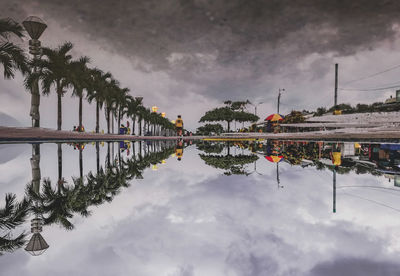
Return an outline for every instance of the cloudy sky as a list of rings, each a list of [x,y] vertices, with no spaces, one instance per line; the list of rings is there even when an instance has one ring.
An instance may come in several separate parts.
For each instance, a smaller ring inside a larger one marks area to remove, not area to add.
[[[197,275],[256,276],[260,275],[298,276],[344,275],[359,276],[390,276],[399,275],[398,256],[400,252],[400,242],[398,231],[400,226],[398,193],[390,190],[394,186],[384,176],[358,175],[352,173],[337,176],[337,213],[332,214],[332,171],[318,170],[280,163],[280,176],[282,188],[278,189],[276,181],[276,166],[262,157],[257,162],[257,172],[247,176],[224,176],[223,171],[207,166],[193,147],[186,148],[181,163],[172,157],[156,171],[146,169],[143,180],[134,180],[113,201],[91,209],[93,214],[88,218],[74,217],[75,231],[66,231],[55,225],[45,227],[42,234],[51,247],[40,257],[32,257],[22,249],[0,257],[0,275],[135,275],[192,276]],[[23,195],[26,183],[31,179],[30,165],[31,145],[0,146],[0,196],[10,192],[18,194],[19,199]],[[57,145],[43,144],[41,148],[41,174],[54,182],[57,177]],[[78,152],[73,150],[71,146],[63,145],[63,175],[70,184],[72,176],[78,176]],[[90,170],[95,170],[95,149],[89,143],[83,153],[85,174]],[[16,232],[29,230],[29,222],[17,228]],[[105,146],[101,151],[101,163],[104,164]],[[246,170],[253,171],[254,167],[251,163]],[[378,188],[360,188],[356,186],[370,186]]]
[[[342,1],[320,0],[278,0],[252,1],[240,0],[222,1],[200,0],[132,1],[128,0],[108,1],[87,0],[83,1],[43,0],[39,1],[25,0],[12,1],[0,0],[0,17],[11,17],[20,22],[29,15],[37,15],[47,22],[48,27],[41,39],[43,45],[54,47],[65,41],[73,41],[75,58],[85,54],[93,59],[91,64],[111,73],[125,86],[130,88],[132,96],[142,95],[147,106],[156,105],[172,119],[181,113],[189,129],[198,127],[198,120],[205,111],[220,104],[225,100],[241,100],[248,99],[253,102],[265,102],[257,108],[258,114],[263,117],[276,111],[276,100],[279,88],[283,88],[281,112],[287,113],[294,109],[305,109],[312,110],[319,106],[331,106],[333,102],[334,64],[339,62],[339,86],[345,88],[365,89],[384,87],[396,82],[400,68],[365,80],[346,84],[352,80],[361,78],[400,64],[400,33],[399,20],[400,2],[392,0],[378,1],[362,0]],[[1,96],[0,111],[14,117],[24,125],[29,125],[29,97],[21,84],[21,77],[14,80],[1,80],[0,85]],[[394,94],[394,88],[373,92],[339,91],[339,103],[369,103],[386,99],[390,94]],[[56,97],[52,95],[42,99],[42,126],[56,127]],[[69,129],[77,123],[78,101],[66,95],[64,99],[64,129]],[[85,105],[85,125],[90,129],[94,128],[94,106]]]

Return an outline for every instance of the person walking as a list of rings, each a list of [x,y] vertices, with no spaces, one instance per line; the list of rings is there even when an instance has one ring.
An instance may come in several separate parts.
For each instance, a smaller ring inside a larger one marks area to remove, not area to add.
[[[183,136],[183,121],[180,114],[179,116],[178,114],[178,117],[175,122],[176,132],[177,130],[177,136]]]

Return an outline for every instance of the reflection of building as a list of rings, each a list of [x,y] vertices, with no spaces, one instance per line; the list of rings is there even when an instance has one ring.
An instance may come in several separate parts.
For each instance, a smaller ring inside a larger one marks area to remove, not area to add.
[[[345,157],[350,157],[355,156],[355,143],[351,142],[345,142],[343,143],[342,152],[342,156]]]
[[[394,186],[399,187],[400,187],[400,175],[395,174],[391,174],[385,173],[384,176],[389,179],[389,183],[392,179],[394,183]]]

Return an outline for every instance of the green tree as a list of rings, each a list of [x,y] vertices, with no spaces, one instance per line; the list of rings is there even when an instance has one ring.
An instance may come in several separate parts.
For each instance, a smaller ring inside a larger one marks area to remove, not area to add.
[[[78,116],[79,120],[78,125],[78,129],[81,130],[83,125],[82,122],[83,104],[84,90],[86,90],[88,95],[93,88],[93,83],[91,80],[90,70],[87,66],[90,60],[88,57],[84,56],[75,61],[71,62],[71,81],[73,88],[73,95],[79,97],[79,112]]]
[[[96,124],[95,129],[96,133],[99,133],[99,114],[101,107],[102,109],[106,98],[106,91],[108,83],[108,81],[112,76],[110,72],[105,73],[102,71],[96,68],[92,69],[90,69],[91,81],[91,88],[88,92],[88,102],[91,103],[92,101],[96,101]]]
[[[227,131],[230,132],[230,124],[232,121],[245,122],[255,122],[260,118],[254,114],[243,111],[245,107],[250,101],[238,101],[234,102],[230,101],[225,101],[224,103],[226,106],[213,109],[213,110],[208,111],[200,118],[199,122],[227,122]]]
[[[68,88],[71,84],[71,57],[68,53],[73,47],[72,43],[66,42],[56,49],[44,48],[42,50],[43,55],[42,59],[36,61],[40,71],[37,74],[33,73],[26,79],[25,86],[29,89],[32,85],[33,81],[40,79],[44,95],[49,95],[52,86],[55,87],[57,95],[57,130],[61,130],[62,122],[62,98]]]
[[[281,122],[285,124],[294,123],[302,123],[306,120],[305,119],[302,113],[302,112],[293,110],[291,113],[285,116],[283,121]]]
[[[199,127],[196,131],[198,135],[209,135],[213,133],[215,134],[219,134],[223,132],[223,128],[221,124],[206,124],[206,125]]]

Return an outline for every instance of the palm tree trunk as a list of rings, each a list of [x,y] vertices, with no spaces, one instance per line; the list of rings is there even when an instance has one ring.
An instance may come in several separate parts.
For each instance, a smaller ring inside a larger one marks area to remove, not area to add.
[[[118,112],[118,122],[117,129],[117,133],[119,133],[119,129],[121,126],[121,111],[119,107]]]
[[[79,128],[81,131],[82,127],[82,107],[83,109],[82,105],[83,104],[82,102],[82,97],[83,99],[82,94],[79,98]]]
[[[62,122],[62,101],[61,103],[62,97],[62,90],[58,89],[57,90],[57,130],[61,130]]]
[[[142,120],[140,117],[139,122],[139,136],[142,136]]]
[[[110,134],[110,111],[108,107],[106,107],[106,112],[107,128],[107,133]]]
[[[228,127],[227,131],[230,132],[230,121],[227,121],[228,125]]]
[[[30,115],[32,118],[32,127],[40,127],[40,115],[39,111],[40,101],[39,84],[38,80],[35,80],[32,85],[31,92],[31,106]]]
[[[96,133],[99,133],[99,112],[100,106],[99,108],[99,104],[96,100]]]
[[[114,122],[115,118],[114,113],[113,111],[111,115],[112,117],[112,134],[114,134]]]

